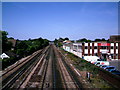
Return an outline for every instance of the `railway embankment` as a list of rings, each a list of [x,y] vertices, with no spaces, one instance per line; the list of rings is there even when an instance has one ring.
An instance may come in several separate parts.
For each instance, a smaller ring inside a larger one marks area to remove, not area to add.
[[[99,67],[95,66],[97,65],[92,64],[85,60],[81,58],[78,58],[80,57],[74,55],[74,54],[67,52],[62,49],[60,49],[61,53],[68,59],[65,59],[72,63],[73,66],[77,69],[81,76],[81,81],[83,82],[81,82],[83,86],[84,87],[89,88],[87,87],[94,88],[119,88],[120,78],[120,77],[112,74],[107,71],[104,70]],[[89,72],[90,74],[90,81],[87,77],[87,73]]]

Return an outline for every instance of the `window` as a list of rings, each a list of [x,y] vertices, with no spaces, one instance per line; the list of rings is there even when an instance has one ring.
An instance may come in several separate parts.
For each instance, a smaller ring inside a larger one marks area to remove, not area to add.
[[[113,54],[110,54],[112,59],[113,59]]]
[[[88,47],[91,49],[92,49],[92,46]]]
[[[86,47],[85,45],[85,49],[88,49],[87,45]]]
[[[116,54],[116,59],[118,59],[118,54]]]
[[[105,46],[101,46],[101,49],[107,49],[107,47]]]
[[[74,45],[74,49],[77,49],[77,47],[78,46]]]
[[[97,46],[95,46],[94,49],[97,49]]]
[[[82,46],[78,46],[78,49],[82,49]]]
[[[96,54],[95,52],[95,56],[98,56],[97,52]]]
[[[113,49],[113,46],[111,46],[111,49]]]

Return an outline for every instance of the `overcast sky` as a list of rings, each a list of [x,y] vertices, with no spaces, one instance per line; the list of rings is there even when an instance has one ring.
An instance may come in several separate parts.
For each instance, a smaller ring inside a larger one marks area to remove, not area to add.
[[[77,2],[73,3],[65,2],[44,2],[46,3],[40,2],[16,2],[18,3],[10,2],[3,2],[2,7],[2,29],[8,32],[9,33],[9,37],[15,37],[13,38],[22,40],[31,38],[31,39],[40,37],[45,38],[50,40],[54,40],[55,38],[64,37],[62,38],[67,37],[73,40],[84,38],[90,39],[93,40],[97,38],[103,38],[107,39],[111,36],[109,35],[114,35],[118,34],[118,3],[116,2]]]

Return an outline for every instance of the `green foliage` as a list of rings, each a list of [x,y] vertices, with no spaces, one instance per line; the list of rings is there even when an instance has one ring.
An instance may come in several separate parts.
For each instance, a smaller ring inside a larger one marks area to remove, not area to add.
[[[70,42],[75,43],[75,41],[73,40]]]
[[[64,37],[64,40],[68,40],[70,39],[66,37],[65,39]]]
[[[96,42],[103,41],[108,41],[110,40],[105,40],[105,38],[101,38],[103,39],[97,39],[93,40]]]
[[[85,38],[77,40],[77,42],[93,42],[90,40],[86,40],[88,39]]]
[[[9,37],[8,39],[15,39],[13,37]]]
[[[20,57],[24,57],[31,54],[37,50],[41,49],[47,46],[48,44],[49,46],[49,41],[46,39],[39,38],[37,39],[32,39],[21,41],[20,40],[16,46],[16,52]]]
[[[62,43],[58,42],[58,47],[61,47],[62,45]]]
[[[6,50],[11,50],[12,46],[12,42],[7,41],[9,42],[5,43],[7,44],[7,47],[4,47],[8,49]]]
[[[27,41],[22,41],[15,47],[18,49],[26,49],[28,46],[26,42]]]
[[[19,41],[21,40],[17,40],[17,43],[14,50],[11,52],[15,52],[13,53],[18,54],[14,57],[11,57],[7,59],[3,59],[2,61],[3,65],[3,69],[14,63],[19,59],[29,55],[36,51],[45,47],[48,45],[49,45],[49,40],[40,38],[36,39],[32,39],[26,40]],[[8,41],[8,36],[7,38],[8,33],[5,31],[0,31],[2,34],[2,52],[11,51],[12,45],[12,43]],[[13,39],[15,38],[11,38],[9,39]]]
[[[0,31],[2,34],[2,52],[9,51],[7,50],[11,49],[12,45],[12,43],[8,42],[8,37],[7,39],[8,32],[4,31]]]
[[[85,43],[90,42],[94,42],[105,41],[109,42],[109,40],[105,40],[104,38],[100,39],[95,39],[94,41],[84,38],[77,40],[77,42],[87,42]]]
[[[4,69],[16,62],[18,59],[17,57],[13,57],[9,58],[6,58],[2,60],[2,69]]]
[[[57,47],[58,43],[58,40],[56,39],[55,38],[54,43]]]
[[[2,39],[3,41],[7,41],[7,38],[8,32],[5,31],[0,31],[1,32],[2,32]]]
[[[98,66],[97,68],[94,64],[92,64],[89,62],[77,56],[76,56],[73,54],[69,52],[67,52],[62,49],[62,50],[65,55],[66,53],[68,57],[76,63],[73,65],[77,66],[75,67],[81,70],[82,71],[86,70],[95,74],[97,74],[99,70]]]
[[[57,47],[61,47],[63,42],[63,41],[68,40],[70,39],[66,37],[67,38],[62,38],[60,37],[59,39],[55,39],[54,42],[54,43]]]
[[[24,49],[17,49],[16,54],[20,57],[22,58],[23,57],[25,53]]]

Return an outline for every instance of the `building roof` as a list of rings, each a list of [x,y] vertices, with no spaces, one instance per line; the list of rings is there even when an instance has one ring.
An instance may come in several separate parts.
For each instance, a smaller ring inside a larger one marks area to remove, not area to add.
[[[67,40],[63,41],[63,43],[71,43],[71,41],[70,40]]]
[[[12,46],[15,47],[16,45],[16,40],[14,39],[8,39],[9,42],[12,42]]]
[[[108,41],[113,42],[120,42],[120,35],[112,35],[111,37],[110,35],[110,40]]]
[[[6,54],[4,53],[0,55],[0,58],[4,59],[5,58],[11,58]]]
[[[9,51],[5,52],[5,53],[11,57],[15,57],[17,55],[15,53]]]

